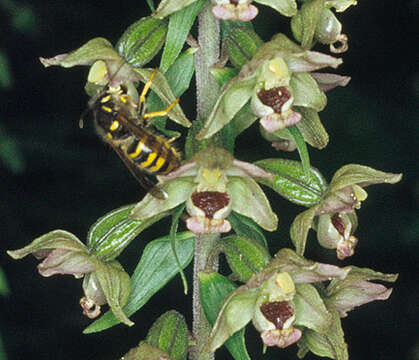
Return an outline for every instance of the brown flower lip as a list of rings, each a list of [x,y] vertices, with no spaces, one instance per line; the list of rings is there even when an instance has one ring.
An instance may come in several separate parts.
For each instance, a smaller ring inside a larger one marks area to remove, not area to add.
[[[217,211],[227,206],[230,200],[230,196],[226,193],[219,192],[215,191],[206,191],[202,192],[194,192],[191,197],[193,204],[204,212],[207,218],[211,219]]]

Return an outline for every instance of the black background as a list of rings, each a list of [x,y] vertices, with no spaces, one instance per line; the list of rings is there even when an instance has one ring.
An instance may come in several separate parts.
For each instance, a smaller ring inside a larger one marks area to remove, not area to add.
[[[102,36],[115,43],[126,27],[149,12],[144,1],[99,2],[54,0],[32,2],[35,25],[28,33],[15,28],[9,11],[0,8],[1,50],[9,59],[13,80],[11,88],[1,90],[0,123],[17,143],[24,159],[24,170],[16,173],[0,162],[1,265],[9,281],[10,295],[0,298],[0,331],[10,360],[31,359],[117,359],[142,339],[155,318],[165,310],[176,309],[184,313],[190,323],[190,296],[184,297],[180,278],[174,279],[139,312],[131,318],[137,323],[132,329],[119,325],[100,334],[82,335],[81,331],[90,323],[81,313],[77,300],[82,296],[81,282],[68,276],[58,276],[46,279],[38,276],[35,258],[29,257],[17,262],[7,257],[5,250],[23,247],[34,238],[53,229],[67,229],[83,239],[89,227],[99,217],[118,206],[139,201],[143,192],[113,152],[94,134],[91,124],[81,131],[77,122],[88,101],[83,89],[87,68],[42,68],[38,56],[48,57],[74,49],[93,37]],[[339,16],[350,39],[349,47],[338,73],[352,76],[352,80],[346,88],[338,88],[328,94],[328,106],[320,115],[332,139],[324,151],[310,149],[311,161],[329,179],[340,166],[349,163],[361,163],[381,170],[405,173],[402,182],[396,185],[379,185],[368,188],[369,197],[358,213],[360,224],[357,234],[360,242],[353,258],[343,262],[390,273],[399,272],[400,276],[388,301],[369,304],[350,313],[343,323],[351,359],[419,359],[419,291],[418,278],[419,242],[417,162],[418,132],[416,124],[419,78],[415,61],[417,57],[415,37],[418,20],[414,1],[364,1]],[[278,156],[296,158],[296,154],[277,154],[267,143],[254,135],[256,128],[252,128],[238,140],[236,155],[240,160],[253,160]],[[273,252],[289,244],[288,231],[291,221],[302,209],[292,205],[266,190],[280,219],[279,232],[269,236]],[[256,29],[266,41],[278,31],[288,32],[288,20],[261,6],[261,13],[255,20]],[[127,271],[132,272],[145,244],[165,231],[151,230],[146,232],[124,252],[120,259]],[[257,334],[249,328],[247,334],[253,359],[296,359],[296,346],[284,350],[272,349],[263,357]],[[321,249],[312,236],[307,256],[324,262],[337,263],[333,253]],[[181,103],[190,119],[194,116],[193,91],[181,98]],[[227,353],[220,350],[218,358],[228,358]]]

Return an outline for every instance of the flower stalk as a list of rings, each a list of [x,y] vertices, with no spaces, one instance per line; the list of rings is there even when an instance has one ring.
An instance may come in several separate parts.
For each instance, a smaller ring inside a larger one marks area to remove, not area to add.
[[[197,104],[197,122],[193,126],[200,126],[209,115],[217,99],[219,88],[217,83],[210,72],[210,67],[218,61],[220,44],[220,30],[219,21],[213,16],[211,3],[207,1],[198,17],[198,35],[199,49],[195,56],[195,64]],[[202,349],[206,342],[211,331],[211,327],[206,318],[203,310],[200,298],[199,283],[198,273],[204,271],[218,271],[218,259],[215,253],[216,248],[219,237],[218,233],[206,235],[197,235],[195,239],[195,250],[193,274],[193,321],[192,330],[195,343],[191,350],[190,355],[190,360],[209,360],[214,359],[214,353],[202,353]]]

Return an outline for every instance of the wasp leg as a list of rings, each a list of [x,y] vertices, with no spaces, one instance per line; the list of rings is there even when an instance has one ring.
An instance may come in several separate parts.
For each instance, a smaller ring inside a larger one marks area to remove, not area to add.
[[[146,113],[143,115],[144,119],[152,118],[154,117],[163,116],[167,115],[174,106],[179,103],[179,98],[177,98],[173,103],[169,105],[169,107],[163,110],[147,113]]]
[[[155,69],[151,75],[150,78],[145,84],[141,93],[140,98],[140,104],[143,104],[145,101],[146,96],[149,90],[151,85],[152,85],[152,81],[154,77],[158,70],[159,69]]]

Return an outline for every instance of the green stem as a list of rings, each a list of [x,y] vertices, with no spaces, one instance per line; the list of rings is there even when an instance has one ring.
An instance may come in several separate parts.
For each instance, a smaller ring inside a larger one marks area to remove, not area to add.
[[[195,56],[195,70],[197,94],[197,120],[194,122],[192,131],[189,132],[190,153],[194,153],[201,148],[206,146],[206,142],[196,142],[195,136],[205,120],[209,115],[217,99],[219,92],[219,87],[215,80],[210,73],[210,67],[218,61],[220,44],[220,31],[219,22],[213,15],[211,10],[212,6],[211,2],[207,1],[198,17],[198,39],[199,49]],[[202,308],[200,297],[198,273],[202,271],[218,271],[218,258],[217,245],[220,234],[210,234],[208,235],[198,235],[195,239],[195,249],[193,279],[193,323],[192,330],[195,343],[190,352],[190,360],[210,360],[214,359],[214,353],[202,353],[202,349],[208,339],[211,328],[206,318]]]
[[[219,92],[219,88],[217,82],[210,73],[210,68],[218,61],[220,48],[220,32],[219,21],[213,15],[211,10],[212,5],[209,0],[204,6],[199,16],[199,30],[198,37],[199,49],[196,54],[195,59],[196,82],[197,92],[197,118],[202,121],[208,117],[217,99]]]
[[[186,158],[190,158],[195,153],[207,147],[211,140],[204,140],[198,141],[195,137],[199,132],[214,106],[216,102],[219,91],[219,87],[216,81],[210,72],[211,66],[218,62],[220,49],[220,29],[219,22],[213,15],[211,10],[213,5],[208,0],[203,7],[201,12],[198,17],[198,50],[195,54],[195,69],[197,102],[197,118],[193,123],[191,130],[189,132],[186,140],[185,151]]]
[[[211,329],[211,327],[206,318],[201,304],[198,273],[203,271],[210,272],[218,271],[218,252],[217,247],[219,236],[218,232],[217,234],[201,235],[197,235],[195,239],[195,250],[193,276],[193,323],[192,330],[195,343],[190,352],[190,360],[214,360],[214,353],[203,353],[201,352],[208,339]]]

